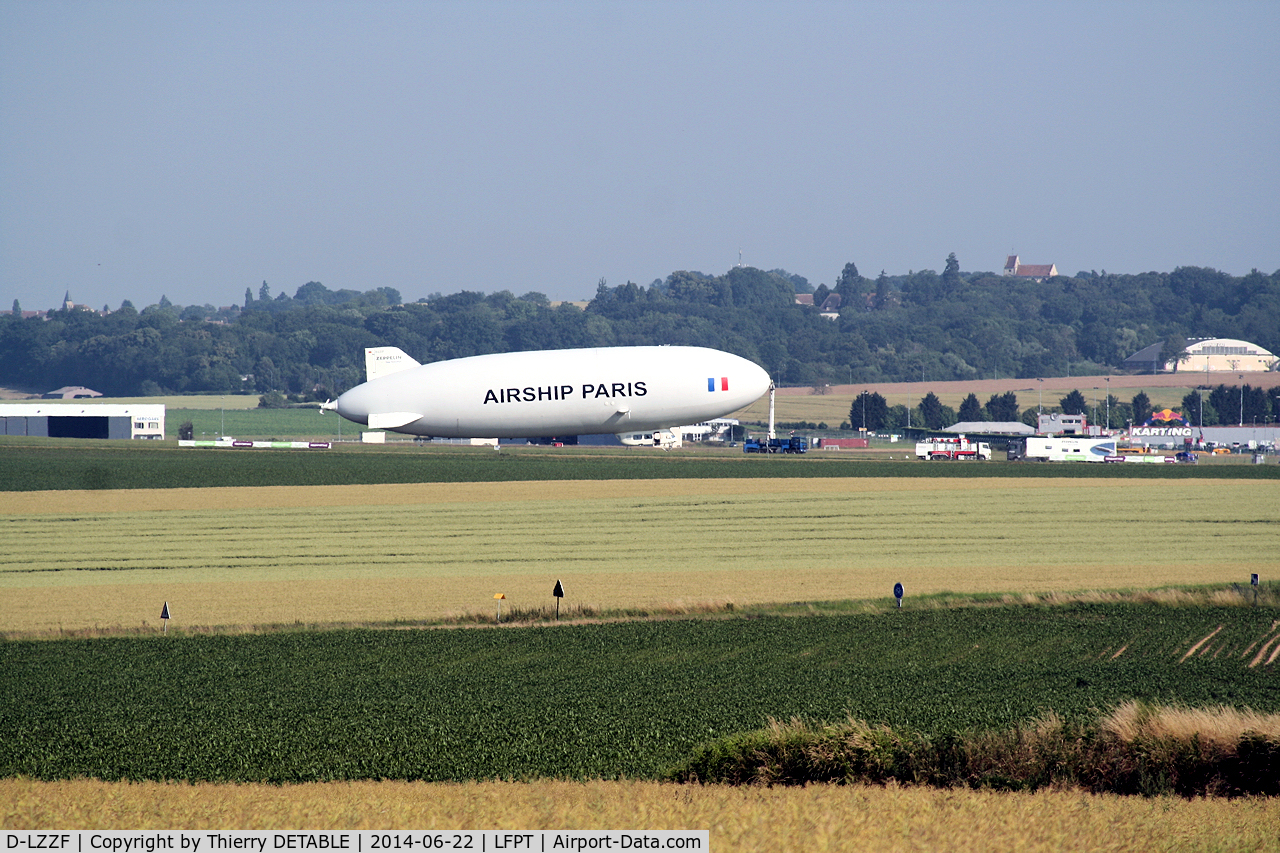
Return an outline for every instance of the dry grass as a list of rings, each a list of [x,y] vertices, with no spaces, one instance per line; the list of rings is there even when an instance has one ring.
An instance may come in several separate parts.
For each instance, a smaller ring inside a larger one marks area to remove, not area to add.
[[[1186,708],[1155,707],[1128,701],[1102,720],[1101,727],[1103,731],[1126,743],[1142,740],[1161,740],[1168,739],[1188,742],[1195,738],[1219,748],[1231,750],[1249,733],[1280,743],[1280,714],[1263,714],[1251,710],[1225,707],[1199,709]]]
[[[46,783],[23,780],[0,780],[0,822],[8,829],[76,828],[81,829],[384,829],[709,829],[712,849],[720,853],[760,851],[1017,851],[1055,853],[1064,849],[1124,851],[1176,850],[1193,851],[1280,851],[1280,800],[1200,800],[1129,798],[1064,791],[1007,794],[894,787],[814,786],[798,789],[705,787],[636,782],[572,782],[435,784],[379,782],[287,786],[100,783],[92,780]]]
[[[1250,571],[1273,577],[1280,566],[1271,521],[1270,482],[1203,481],[1193,517],[1113,511],[1148,504],[1151,486],[1144,481],[1100,480],[703,480],[409,485],[0,494],[0,515],[13,548],[0,554],[0,631],[36,632],[157,626],[161,603],[169,601],[175,627],[417,622],[493,614],[493,594],[505,593],[508,607],[530,610],[554,605],[550,589],[559,577],[568,592],[563,604],[600,610],[707,609],[770,602],[880,599],[901,581],[911,597],[930,593],[1039,595],[1076,591],[1246,582]]]

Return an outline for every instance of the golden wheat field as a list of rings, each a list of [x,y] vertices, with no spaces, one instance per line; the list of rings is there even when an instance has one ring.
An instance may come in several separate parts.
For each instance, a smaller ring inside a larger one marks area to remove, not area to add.
[[[1051,790],[1029,793],[858,786],[812,786],[805,788],[739,788],[636,782],[493,782],[450,784],[363,782],[281,786],[108,783],[86,780],[47,783],[0,779],[0,822],[8,829],[71,827],[90,829],[378,829],[407,826],[416,829],[708,829],[711,850],[720,853],[759,851],[1046,851],[1280,851],[1280,799],[1207,800],[1147,799]]]
[[[882,598],[900,581],[910,595],[948,591],[961,593],[1070,591],[1247,582],[1251,571],[1273,578],[1280,563],[1275,484],[1267,481],[1199,480],[1192,485],[1165,481],[960,479],[701,480],[446,484],[20,493],[0,493],[0,511],[11,546],[0,555],[0,631],[24,633],[159,625],[160,605],[168,601],[174,628],[431,620],[458,614],[492,612],[494,594],[505,594],[505,607],[551,606],[554,581],[565,584],[564,604],[616,609]]]

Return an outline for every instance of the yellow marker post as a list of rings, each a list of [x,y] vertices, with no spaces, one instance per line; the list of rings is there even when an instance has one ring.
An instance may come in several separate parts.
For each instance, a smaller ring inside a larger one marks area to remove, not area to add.
[[[498,593],[493,596],[497,601],[497,622],[500,623],[501,617],[501,601],[507,597],[502,593]]]

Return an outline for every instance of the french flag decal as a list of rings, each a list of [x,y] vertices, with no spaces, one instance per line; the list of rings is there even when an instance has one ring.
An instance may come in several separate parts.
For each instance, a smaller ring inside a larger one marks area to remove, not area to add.
[[[729,382],[728,377],[721,377],[719,380],[720,390],[725,391],[729,390]],[[708,385],[708,392],[714,392],[717,390],[716,386],[717,382],[716,378],[712,377],[707,379]]]

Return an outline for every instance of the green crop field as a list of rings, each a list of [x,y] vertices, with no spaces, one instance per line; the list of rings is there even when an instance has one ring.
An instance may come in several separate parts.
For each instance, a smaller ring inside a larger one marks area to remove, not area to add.
[[[188,420],[193,424],[193,438],[211,440],[221,434],[242,439],[301,439],[334,440],[358,438],[361,426],[344,420],[334,413],[323,414],[316,408],[247,409],[233,408],[169,408],[166,412],[166,436],[177,439],[179,426]]]
[[[1280,687],[1275,663],[1258,662],[1259,650],[1277,643],[1275,607],[1169,607],[1157,604],[1078,604],[1073,606],[885,612],[841,617],[745,618],[474,630],[289,633],[269,635],[5,642],[0,645],[0,775],[42,778],[163,779],[278,782],[333,779],[652,778],[713,737],[763,727],[770,718],[838,721],[850,716],[907,730],[935,732],[1003,727],[1053,711],[1065,719],[1084,719],[1129,699],[1188,705],[1224,704],[1280,712]]]
[[[417,447],[408,443],[386,446],[345,445],[329,450],[245,450],[177,447],[167,442],[108,442],[0,437],[0,493],[31,490],[164,488],[228,486],[327,485],[386,483],[718,478],[864,478],[868,477],[953,478],[1064,478],[1154,480],[1197,480],[1221,478],[1280,481],[1280,465],[1113,465],[1070,463],[930,463],[904,459],[871,460],[814,452],[802,457],[763,457],[730,450],[663,453],[644,448],[599,448],[503,447],[500,453],[485,447]]]

